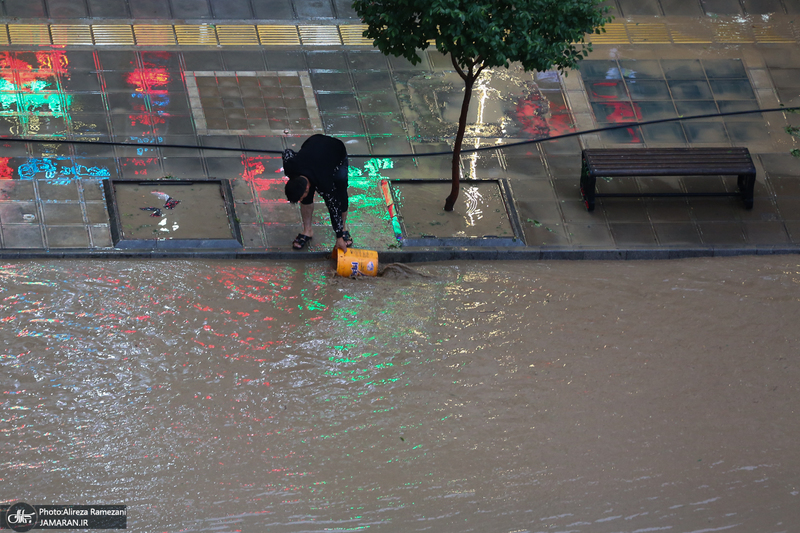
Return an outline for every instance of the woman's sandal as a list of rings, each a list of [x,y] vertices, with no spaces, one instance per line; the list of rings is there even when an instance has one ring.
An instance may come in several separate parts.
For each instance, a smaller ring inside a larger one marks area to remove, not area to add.
[[[293,243],[293,250],[302,250],[308,243],[313,237],[302,234],[298,234]]]
[[[353,240],[349,232],[350,231],[344,231],[342,237],[345,242],[345,244],[348,248],[353,246]]]

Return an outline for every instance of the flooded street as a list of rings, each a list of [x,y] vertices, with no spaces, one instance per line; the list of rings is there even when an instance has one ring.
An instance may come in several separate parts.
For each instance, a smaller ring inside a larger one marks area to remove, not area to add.
[[[3,503],[60,504],[126,504],[129,531],[300,532],[334,531],[531,532],[790,532],[800,523],[800,427],[798,423],[800,258],[788,255],[650,262],[526,262],[414,264],[414,272],[392,267],[383,278],[352,280],[333,276],[329,262],[83,261],[6,263],[0,272],[0,471]]]

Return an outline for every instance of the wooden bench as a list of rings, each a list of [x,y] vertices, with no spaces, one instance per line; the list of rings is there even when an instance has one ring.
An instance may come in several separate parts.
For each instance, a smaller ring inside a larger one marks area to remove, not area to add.
[[[595,206],[595,198],[602,197],[719,196],[741,196],[746,209],[752,209],[756,170],[749,152],[747,148],[667,148],[663,149],[586,149],[582,151],[581,193],[587,210],[591,212]],[[734,175],[738,177],[738,192],[652,193],[617,193],[595,194],[596,178],[607,178],[671,176],[708,176],[710,175]]]

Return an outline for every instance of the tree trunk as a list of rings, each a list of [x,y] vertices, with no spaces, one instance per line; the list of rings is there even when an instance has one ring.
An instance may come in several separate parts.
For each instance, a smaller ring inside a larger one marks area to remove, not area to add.
[[[474,75],[471,71],[468,76],[464,77],[465,85],[465,93],[461,109],[456,137],[453,149],[452,168],[452,186],[450,195],[447,197],[444,208],[445,211],[452,211],[459,194],[460,186],[460,153],[465,131],[472,91],[475,82],[480,73]]]

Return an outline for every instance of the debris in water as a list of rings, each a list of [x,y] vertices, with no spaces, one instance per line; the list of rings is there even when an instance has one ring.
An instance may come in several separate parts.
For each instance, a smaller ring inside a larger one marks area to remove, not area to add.
[[[168,209],[172,209],[180,203],[180,200],[174,199],[166,193],[158,191],[152,191],[152,194],[156,195],[157,197],[165,202],[164,208]]]
[[[143,208],[140,208],[141,210],[146,211],[151,211],[153,212],[149,215],[152,217],[157,217],[162,216],[162,213],[160,208],[152,207],[147,207]]]

